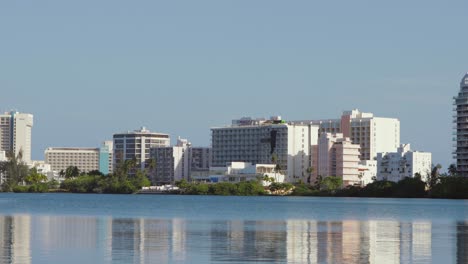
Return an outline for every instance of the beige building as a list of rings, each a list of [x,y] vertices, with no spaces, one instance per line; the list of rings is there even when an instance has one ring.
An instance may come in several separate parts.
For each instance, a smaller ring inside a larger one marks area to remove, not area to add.
[[[45,150],[45,163],[50,164],[53,171],[61,172],[61,170],[65,171],[69,166],[76,166],[79,170],[83,172],[87,172],[95,170],[99,170],[99,164],[100,148],[83,148],[61,147],[50,147]]]
[[[358,167],[359,165],[359,145],[353,144],[349,138],[340,133],[333,134],[329,133],[322,133],[319,139],[315,159],[316,169],[314,173],[315,178],[310,182],[315,182],[319,174],[321,177],[336,176],[342,178],[344,186],[358,184],[360,183]]]

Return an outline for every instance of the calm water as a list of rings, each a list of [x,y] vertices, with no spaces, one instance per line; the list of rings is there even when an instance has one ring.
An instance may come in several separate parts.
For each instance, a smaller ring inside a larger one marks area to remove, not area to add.
[[[290,197],[230,197],[208,196],[120,195],[31,194],[0,194],[0,263],[233,263],[398,263],[468,263],[468,201],[409,199],[302,198]]]

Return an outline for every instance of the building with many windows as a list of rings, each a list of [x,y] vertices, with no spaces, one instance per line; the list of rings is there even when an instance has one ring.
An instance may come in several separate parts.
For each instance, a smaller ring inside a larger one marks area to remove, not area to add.
[[[333,176],[341,178],[344,186],[360,184],[358,165],[359,167],[359,145],[353,144],[349,138],[345,137],[340,133],[322,133],[320,136],[316,153],[315,178],[310,182],[315,182],[319,174],[322,177]]]
[[[454,132],[455,136],[453,139],[455,142],[455,150],[453,154],[453,158],[456,159],[457,169],[459,175],[463,176],[468,177],[468,72],[462,79],[460,84],[460,88],[458,96],[454,97],[454,127],[455,131]]]
[[[33,123],[33,115],[26,113],[20,113],[13,111],[12,112],[8,112],[0,116],[0,151],[4,151],[8,152],[11,151],[16,155],[18,155],[19,151],[22,150],[22,160],[26,163],[31,163],[31,138]]]
[[[299,122],[309,122],[320,127],[320,133],[342,133],[344,137],[349,137],[352,143],[360,145],[360,160],[375,160],[378,152],[387,152],[396,151],[400,143],[400,123],[398,119],[390,118],[375,117],[372,113],[363,113],[356,109],[351,111],[344,111],[340,119],[331,119],[304,121],[296,121]]]
[[[159,147],[151,148],[149,157],[155,161],[155,167],[151,174],[151,179],[152,183],[157,185],[168,184],[172,184],[176,181],[183,180],[181,179],[189,180],[191,162],[191,144],[185,139],[179,138],[175,146],[167,147]]]
[[[157,147],[170,147],[170,138],[168,134],[158,133],[151,132],[144,127],[139,130],[131,131],[124,133],[113,134],[113,150],[114,168],[120,162],[127,160],[131,160],[135,159],[141,170],[149,168],[150,164],[150,149]]]
[[[70,166],[75,166],[82,172],[88,172],[90,171],[99,170],[99,165],[100,149],[98,148],[67,147],[50,147],[45,150],[45,163],[50,165],[52,170],[57,172],[64,171]]]
[[[212,128],[212,144],[213,166],[218,167],[223,167],[232,162],[248,162],[254,164],[275,164],[282,171],[286,174],[286,181],[291,182],[305,181],[307,178],[307,169],[312,166],[312,145],[317,145],[318,131],[318,126],[311,125],[310,123],[287,123],[279,117],[273,117],[269,120],[261,119],[243,118],[239,120],[234,120],[230,126]]]
[[[209,171],[211,164],[211,148],[205,147],[193,147],[188,140],[179,138],[175,146],[167,147],[161,147],[151,148],[150,153],[150,158],[155,161],[155,167],[151,174],[151,179],[154,184],[158,185],[167,184],[172,184],[176,181],[184,179],[188,181],[191,180],[190,176],[192,172],[205,172]]]
[[[402,144],[396,152],[390,152],[378,153],[377,160],[377,180],[385,180],[397,182],[407,177],[413,178],[417,173],[421,175],[423,181],[426,179],[426,175],[431,172],[432,164],[431,153],[427,152],[410,151],[410,144]]]

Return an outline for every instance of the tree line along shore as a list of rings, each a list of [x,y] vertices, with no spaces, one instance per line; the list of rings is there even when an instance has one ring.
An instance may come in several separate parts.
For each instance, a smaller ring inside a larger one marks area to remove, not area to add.
[[[235,195],[244,196],[267,195],[344,197],[377,197],[400,198],[435,198],[468,199],[468,178],[458,176],[453,167],[449,168],[449,174],[440,174],[441,165],[436,165],[423,181],[423,175],[417,175],[413,178],[406,178],[396,183],[384,180],[377,180],[365,186],[349,186],[342,188],[343,183],[341,179],[333,176],[321,177],[313,184],[298,183],[294,184],[288,183],[279,183],[268,177],[260,177],[256,180],[233,183],[228,182],[214,183],[208,183],[188,182],[184,179],[175,183],[178,188],[177,194],[194,195]],[[0,172],[5,178],[1,187],[1,192],[28,192],[33,193],[56,192],[130,194],[137,193],[143,188],[151,184],[147,176],[153,165],[143,171],[136,169],[138,165],[135,160],[127,160],[118,164],[112,174],[104,175],[98,171],[93,171],[86,173],[82,173],[75,167],[71,166],[60,174],[66,179],[60,183],[55,180],[48,181],[47,177],[37,172],[35,168],[29,169],[27,165],[21,161],[21,152],[16,156],[10,154],[8,160],[0,163]],[[264,186],[264,182],[268,182],[268,186]]]

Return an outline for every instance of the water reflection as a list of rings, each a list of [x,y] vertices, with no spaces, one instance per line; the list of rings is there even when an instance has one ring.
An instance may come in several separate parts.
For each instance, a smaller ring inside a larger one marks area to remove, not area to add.
[[[395,221],[311,221],[299,220],[277,221],[192,221],[181,219],[125,219],[59,216],[42,216],[17,215],[13,216],[0,216],[0,263],[56,263],[60,262],[75,263],[175,263],[241,262],[334,263],[440,263],[468,263],[468,222],[456,222],[448,224],[434,224],[428,221],[399,222]]]

